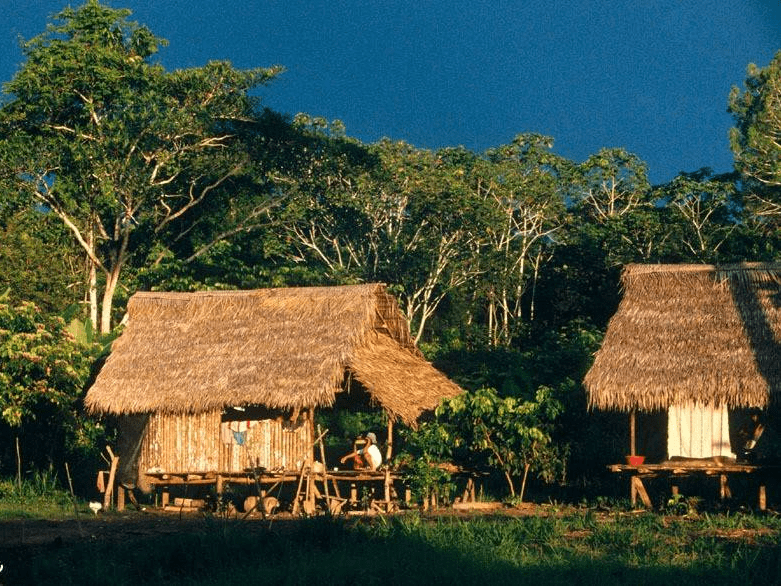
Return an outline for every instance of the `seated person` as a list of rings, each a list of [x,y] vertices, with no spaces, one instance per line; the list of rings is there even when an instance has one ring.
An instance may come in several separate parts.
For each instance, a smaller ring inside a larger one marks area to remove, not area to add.
[[[349,459],[353,459],[355,469],[362,469],[377,470],[382,462],[382,457],[379,449],[377,446],[377,440],[376,435],[372,432],[368,432],[364,438],[366,442],[362,448],[355,450],[341,458],[340,461],[343,465]]]
[[[781,443],[778,436],[773,428],[769,426],[766,415],[758,411],[754,411],[750,416],[750,420],[739,433],[744,443],[741,455],[743,460],[753,464],[764,463],[774,463],[781,459]]]

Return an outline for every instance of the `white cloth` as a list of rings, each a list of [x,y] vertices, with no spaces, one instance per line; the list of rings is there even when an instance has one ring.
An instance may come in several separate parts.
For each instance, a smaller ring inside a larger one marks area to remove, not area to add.
[[[358,454],[363,455],[365,451],[370,461],[370,466],[372,470],[377,470],[382,462],[382,457],[379,448],[373,443],[367,447],[369,448],[363,448],[358,450]]]
[[[730,442],[728,412],[726,406],[714,407],[691,403],[683,405],[671,406],[668,410],[668,444],[667,449],[669,458],[676,456],[688,458],[708,458],[718,456],[735,458]]]

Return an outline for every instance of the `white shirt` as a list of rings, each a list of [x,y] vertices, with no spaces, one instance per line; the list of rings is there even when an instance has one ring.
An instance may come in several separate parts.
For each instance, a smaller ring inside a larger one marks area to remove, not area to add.
[[[369,448],[363,448],[358,450],[358,454],[364,455],[364,451],[367,451],[368,458],[370,461],[370,466],[372,470],[377,470],[382,462],[382,457],[379,448],[373,443],[367,447]]]

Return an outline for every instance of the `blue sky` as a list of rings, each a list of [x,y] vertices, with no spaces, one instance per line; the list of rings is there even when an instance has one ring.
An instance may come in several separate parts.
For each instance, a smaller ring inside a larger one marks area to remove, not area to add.
[[[131,8],[134,18],[171,43],[158,58],[169,69],[201,65],[212,59],[226,59],[241,68],[279,64],[288,68],[284,75],[262,91],[265,104],[290,115],[301,111],[345,122],[348,134],[370,143],[386,135],[424,148],[463,145],[477,152],[509,142],[520,132],[535,132],[553,136],[557,152],[578,162],[603,147],[624,147],[648,163],[652,182],[668,181],[680,171],[692,171],[707,165],[720,173],[732,169],[727,133],[732,121],[725,107],[731,86],[743,84],[747,63],[766,65],[781,46],[781,0],[631,0],[465,1],[404,0],[364,2],[353,0],[110,0],[110,6]],[[23,60],[16,41],[43,32],[48,16],[60,10],[67,2],[47,0],[0,0],[0,80],[9,80]]]

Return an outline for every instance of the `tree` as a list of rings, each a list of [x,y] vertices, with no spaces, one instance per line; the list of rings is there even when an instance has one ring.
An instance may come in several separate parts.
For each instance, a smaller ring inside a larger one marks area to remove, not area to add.
[[[635,155],[621,149],[612,148],[601,150],[579,166],[571,183],[568,198],[571,204],[571,236],[589,246],[595,245],[602,248],[607,266],[616,266],[629,262],[647,262],[658,261],[663,255],[662,251],[671,236],[665,224],[665,211],[659,205],[659,196],[652,188],[647,177],[647,165]]]
[[[515,480],[520,475],[522,482],[519,498],[523,499],[529,472],[535,473],[545,481],[550,482],[563,475],[566,447],[554,445],[552,439],[553,423],[563,408],[547,387],[539,387],[532,401],[514,397],[501,397],[492,389],[480,389],[474,392],[464,393],[443,402],[437,409],[437,416],[449,423],[454,432],[442,434],[442,438],[450,438],[456,446],[465,446],[472,452],[486,457],[488,464],[503,472],[511,497],[516,497]]]
[[[760,68],[751,63],[748,68],[744,92],[736,87],[732,88],[729,99],[729,111],[737,124],[730,132],[730,140],[737,170],[749,179],[769,188],[777,188],[781,188],[781,51],[779,51],[766,68]],[[781,203],[776,201],[774,209],[779,213]],[[779,191],[775,189],[774,193],[777,198]]]
[[[563,226],[565,208],[560,186],[560,178],[567,165],[566,161],[550,152],[554,141],[550,137],[528,134],[516,137],[512,144],[489,150],[487,156],[475,165],[474,178],[477,194],[486,200],[490,216],[475,254],[479,258],[487,257],[484,262],[487,304],[488,338],[492,345],[509,345],[512,340],[512,324],[522,318],[522,299],[531,271],[536,278],[544,257],[554,239],[554,234]],[[533,318],[534,296],[532,291],[529,318]]]
[[[294,262],[322,268],[322,277],[327,282],[348,282],[378,280],[388,283],[399,299],[416,341],[421,339],[430,320],[447,294],[467,282],[478,273],[470,246],[480,235],[484,204],[467,185],[465,168],[474,156],[463,149],[444,149],[437,151],[416,148],[406,143],[386,140],[364,147],[339,135],[327,137],[321,134],[321,140],[307,144],[293,173],[277,179],[287,196],[277,217],[290,245]],[[312,133],[325,128],[321,121],[306,119]]]
[[[248,165],[248,158],[237,143],[235,127],[251,117],[256,105],[247,92],[279,74],[279,67],[239,71],[224,62],[212,62],[203,67],[167,73],[150,59],[165,42],[142,26],[128,20],[129,11],[112,9],[92,0],[77,9],[67,8],[57,15],[47,31],[22,45],[27,62],[5,88],[8,97],[0,112],[0,172],[4,180],[58,217],[66,225],[88,259],[87,280],[92,320],[98,323],[98,286],[103,285],[100,320],[101,332],[110,331],[114,295],[134,245],[132,236],[139,227],[146,227],[145,234],[157,235],[214,196],[215,192],[234,178]]]
[[[676,240],[685,247],[685,253],[689,260],[708,263],[716,262],[720,256],[720,250],[738,226],[740,210],[735,198],[735,184],[729,177],[714,176],[710,169],[705,168],[693,173],[682,173],[660,189],[659,195],[665,199],[680,227],[680,231]]]

